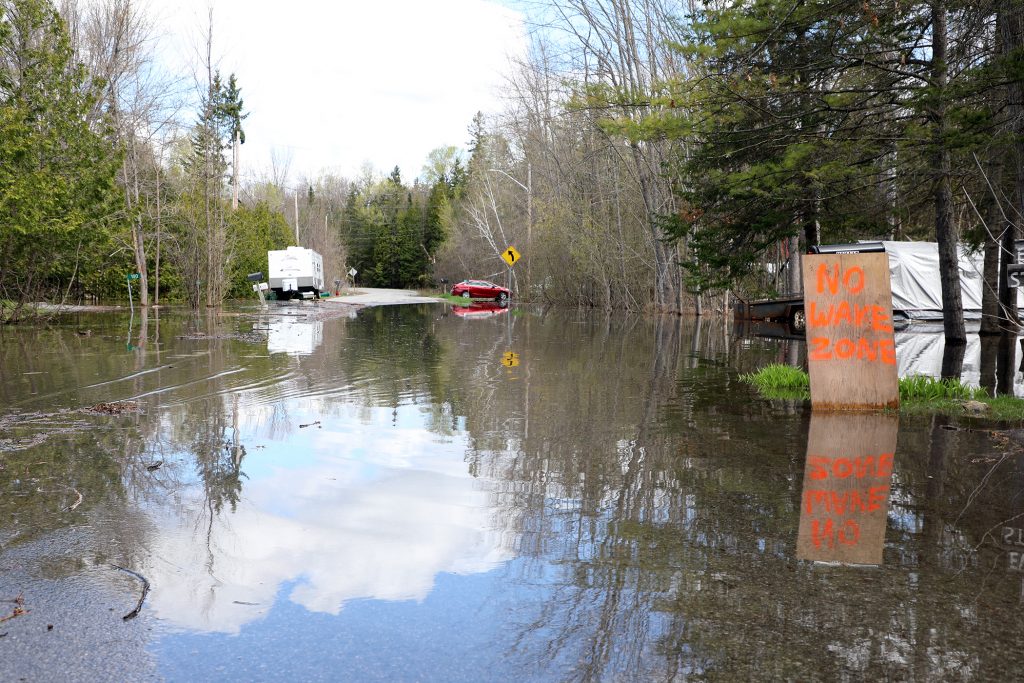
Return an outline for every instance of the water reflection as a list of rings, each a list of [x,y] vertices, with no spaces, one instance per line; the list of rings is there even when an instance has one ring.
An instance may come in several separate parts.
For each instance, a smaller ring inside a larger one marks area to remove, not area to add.
[[[796,555],[800,559],[847,564],[881,564],[886,530],[888,506],[898,431],[898,416],[886,414],[852,414],[812,412],[809,426]]]
[[[237,632],[245,624],[266,614],[282,586],[289,585],[287,598],[313,612],[337,614],[348,601],[358,598],[386,600],[423,600],[440,572],[464,574],[490,570],[510,556],[488,529],[487,492],[465,472],[464,440],[440,440],[419,426],[417,408],[399,408],[396,426],[391,410],[375,409],[359,424],[308,429],[285,444],[270,443],[247,459],[244,498],[231,515],[215,509],[199,490],[186,491],[173,507],[153,511],[161,519],[151,543],[153,583],[162,588],[152,596],[155,614],[179,626],[206,631]]]
[[[622,318],[589,312],[514,312],[466,322],[441,305],[365,309],[355,319],[323,320],[321,342],[309,353],[267,353],[266,313],[241,311],[194,319],[169,314],[150,322],[145,348],[125,350],[126,317],[83,319],[45,330],[0,330],[0,394],[6,401],[0,427],[0,599],[22,593],[31,613],[2,624],[10,678],[59,679],[45,653],[116,650],[124,632],[138,636],[130,657],[153,668],[125,678],[210,679],[261,680],[287,662],[289,679],[481,681],[485,680],[861,680],[1012,679],[1023,664],[1017,641],[1024,628],[1016,528],[1024,528],[1024,434],[918,415],[873,422],[821,422],[801,404],[765,401],[736,375],[804,353],[796,340],[736,339],[718,319]],[[153,584],[140,617],[121,622],[138,597],[137,583],[110,564],[141,571]],[[81,410],[102,401],[135,402],[138,412],[99,414]],[[863,555],[824,556],[821,549],[843,551],[853,537]],[[78,599],[73,620],[52,594]],[[882,563],[870,572],[843,564]],[[520,364],[502,364],[511,350]]]
[[[285,353],[295,355],[305,355],[312,354],[323,342],[323,322],[319,320],[289,319],[276,318],[269,321],[266,328],[267,334],[267,349],[269,353]]]

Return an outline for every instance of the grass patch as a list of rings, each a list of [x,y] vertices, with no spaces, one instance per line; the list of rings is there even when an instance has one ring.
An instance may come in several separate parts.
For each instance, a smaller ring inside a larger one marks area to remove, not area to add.
[[[925,375],[913,375],[899,379],[900,402],[930,402],[946,400],[959,401],[974,400],[983,401],[990,398],[985,390],[979,387],[971,387],[958,380],[950,379],[938,379]]]
[[[810,399],[808,374],[801,369],[781,364],[770,364],[753,373],[739,375],[740,379],[755,386],[764,397],[772,399]]]
[[[472,299],[459,296],[454,296],[449,293],[442,293],[437,296],[446,302],[456,305],[460,305],[464,306],[469,305],[472,301]]]
[[[901,410],[911,413],[931,413],[964,414],[966,401],[973,401],[984,404],[989,408],[985,411],[976,413],[979,417],[1002,421],[1024,422],[1024,400],[1013,396],[990,397],[984,388],[968,386],[958,380],[948,379],[944,380],[924,375],[914,375],[899,379]],[[739,375],[740,379],[756,387],[762,396],[769,399],[809,399],[809,376],[802,369],[780,364],[770,364],[753,373]]]

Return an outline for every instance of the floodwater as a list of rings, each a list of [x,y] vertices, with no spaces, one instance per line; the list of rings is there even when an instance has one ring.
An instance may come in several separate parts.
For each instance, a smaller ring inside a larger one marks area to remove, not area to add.
[[[958,418],[812,415],[803,403],[762,401],[737,374],[804,353],[794,341],[736,337],[724,322],[497,309],[456,310],[441,304],[368,308],[351,317],[307,304],[230,310],[197,319],[166,309],[142,319],[107,313],[64,318],[48,328],[0,328],[0,680],[680,681],[685,680],[1009,680],[1024,668],[1024,432]]]

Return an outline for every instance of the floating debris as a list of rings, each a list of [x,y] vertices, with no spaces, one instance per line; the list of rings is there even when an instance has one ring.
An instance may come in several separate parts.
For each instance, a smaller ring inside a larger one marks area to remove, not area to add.
[[[156,470],[160,468],[164,463],[163,459],[152,464],[146,465],[146,469],[151,472]]]
[[[133,413],[141,413],[142,411],[137,402],[131,401],[122,401],[120,402],[100,403],[85,409],[86,412],[115,415],[119,415]]]
[[[23,615],[31,611],[24,608],[24,599],[23,595],[19,595],[15,598],[3,601],[6,602],[14,603],[15,606],[11,614],[4,617],[0,617],[0,623],[2,623]]]
[[[77,498],[76,502],[64,509],[68,512],[75,510],[83,501],[83,494],[74,488],[70,489],[76,494],[77,494]]]
[[[321,424],[320,421],[314,421],[314,422],[306,424],[301,424],[300,423],[299,428],[305,428],[313,426],[318,426]]]

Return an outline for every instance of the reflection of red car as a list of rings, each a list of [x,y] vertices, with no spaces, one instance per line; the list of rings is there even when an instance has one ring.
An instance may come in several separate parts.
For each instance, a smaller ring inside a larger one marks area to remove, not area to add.
[[[488,281],[476,280],[465,280],[454,285],[451,292],[453,296],[461,296],[468,299],[472,298],[489,299],[493,299],[499,302],[504,302],[508,300],[510,296],[510,290],[506,288]]]
[[[469,306],[452,306],[452,312],[456,315],[465,318],[485,318],[494,316],[508,312],[507,304],[483,302],[485,303],[474,303]]]

